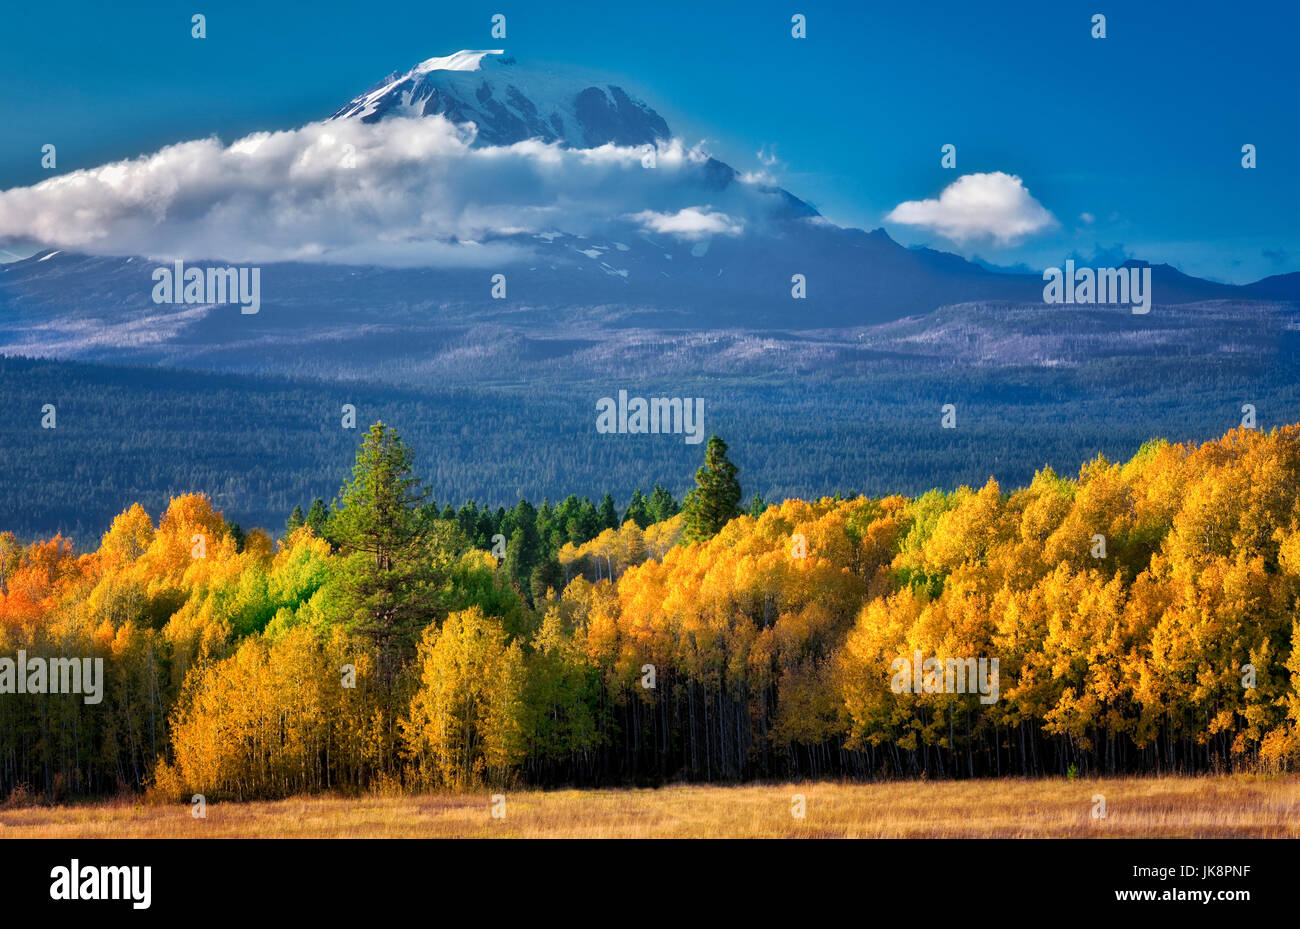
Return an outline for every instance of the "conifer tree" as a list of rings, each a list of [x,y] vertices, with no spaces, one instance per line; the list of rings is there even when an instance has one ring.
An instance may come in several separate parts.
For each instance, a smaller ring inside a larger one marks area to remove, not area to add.
[[[617,511],[611,494],[606,493],[598,509],[599,529],[618,529],[620,525]]]
[[[697,487],[688,493],[683,505],[686,521],[684,536],[688,542],[706,541],[716,535],[727,522],[739,515],[738,506],[743,495],[736,476],[737,468],[727,457],[728,445],[716,435],[710,438],[706,451],[705,462],[695,475]]]
[[[359,449],[351,481],[341,488],[330,528],[339,547],[348,560],[343,583],[345,613],[353,619],[357,630],[375,642],[382,659],[381,672],[392,669],[390,663],[413,646],[418,629],[431,617],[430,589],[432,568],[428,543],[432,523],[424,517],[421,505],[425,497],[420,480],[413,475],[410,451],[395,430],[379,422],[373,425]]]
[[[651,523],[663,522],[673,517],[680,511],[680,507],[669,491],[656,483],[649,499],[647,508],[649,512]]]
[[[638,487],[632,494],[625,515],[625,519],[632,520],[642,529],[647,528],[653,520],[645,496]]]
[[[325,503],[321,498],[316,498],[309,509],[305,519],[305,523],[317,537],[325,538],[327,534],[330,515]]]
[[[541,543],[536,526],[537,513],[529,502],[521,499],[514,511],[514,527],[507,544],[506,554],[503,566],[507,574],[518,588],[525,592],[529,590],[532,571],[541,559]]]

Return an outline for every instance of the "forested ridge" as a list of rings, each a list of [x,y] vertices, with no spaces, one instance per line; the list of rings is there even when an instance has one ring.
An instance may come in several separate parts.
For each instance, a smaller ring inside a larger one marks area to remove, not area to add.
[[[382,422],[365,434],[353,472],[331,503],[301,501],[280,538],[227,521],[201,492],[176,496],[156,521],[138,504],[119,514],[95,551],[80,552],[62,536],[26,544],[0,533],[0,656],[99,656],[106,669],[102,703],[88,704],[77,694],[0,693],[0,790],[57,799],[146,789],[161,797],[257,798],[315,791],[469,789],[491,784],[595,785],[814,776],[948,777],[1293,768],[1300,757],[1300,498],[1300,426],[1235,431],[1203,445],[1151,441],[1126,463],[1093,458],[1070,479],[1043,468],[1026,487],[1005,491],[995,482],[919,495],[746,502],[725,442],[711,439],[692,491],[680,503],[662,488],[636,493],[621,512],[612,498],[457,508],[429,499],[409,447]],[[896,661],[914,656],[998,660],[997,699],[941,686],[899,691]]]
[[[200,488],[227,518],[245,525],[280,529],[293,506],[333,496],[355,453],[359,431],[341,428],[341,405],[354,404],[361,430],[376,419],[399,424],[438,500],[511,508],[519,498],[558,501],[572,493],[598,501],[608,491],[624,506],[635,488],[661,484],[679,498],[688,489],[700,448],[674,438],[602,436],[595,431],[595,400],[625,386],[634,395],[704,397],[706,433],[745,437],[732,451],[747,491],[771,500],[843,495],[919,494],[932,487],[979,486],[992,475],[1005,487],[1021,486],[1046,464],[1065,474],[1099,454],[1125,461],[1152,435],[1207,441],[1242,422],[1242,403],[1252,403],[1262,428],[1300,421],[1300,371],[1294,351],[1281,358],[1222,349],[1211,355],[1103,359],[1085,366],[972,367],[944,361],[874,359],[837,378],[807,366],[760,377],[700,377],[683,371],[645,379],[574,379],[582,372],[511,386],[484,384],[484,377],[504,377],[511,369],[437,380],[420,389],[184,370],[136,368],[0,356],[0,526],[28,541],[61,533],[92,549],[125,505],[137,501],[156,517],[173,497]],[[47,402],[58,409],[57,429],[42,429],[42,408]],[[957,406],[957,428],[941,429],[942,406]]]

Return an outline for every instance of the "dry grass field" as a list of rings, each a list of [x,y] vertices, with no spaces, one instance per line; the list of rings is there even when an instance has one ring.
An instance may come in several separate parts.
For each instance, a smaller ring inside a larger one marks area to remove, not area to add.
[[[413,796],[303,797],[280,801],[208,804],[206,819],[194,819],[188,806],[149,805],[130,801],[0,810],[0,838],[45,837],[82,838],[111,837],[574,837],[579,838],[768,837],[1300,837],[1300,777],[1234,777],[1132,778],[1069,781],[1011,779],[964,782],[819,783],[733,786],[675,786],[656,789],[521,791],[506,793],[505,818],[492,818],[492,799],[486,794],[440,794]],[[1094,796],[1105,796],[1105,818],[1093,818]],[[807,801],[804,819],[791,814],[798,793]]]

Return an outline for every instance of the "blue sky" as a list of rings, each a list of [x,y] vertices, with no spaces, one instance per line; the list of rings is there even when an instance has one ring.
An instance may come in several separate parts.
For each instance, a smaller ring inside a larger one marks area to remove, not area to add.
[[[648,99],[688,143],[707,138],[710,151],[742,170],[759,168],[759,149],[775,153],[778,181],[840,223],[874,229],[899,202],[936,197],[961,174],[1001,171],[1016,175],[1060,225],[1009,247],[987,242],[952,243],[927,230],[886,223],[893,236],[1005,264],[1054,265],[1070,254],[1111,258],[1121,253],[1174,264],[1190,273],[1237,282],[1300,269],[1300,178],[1291,161],[1300,141],[1300,67],[1293,47],[1300,16],[1297,5],[1053,0],[900,4],[783,2],[622,4],[473,2],[404,4],[226,3],[191,0],[189,4],[72,2],[11,7],[0,40],[0,190],[36,183],[50,176],[38,164],[43,143],[57,144],[60,173],[156,150],[167,143],[216,135],[227,142],[253,130],[292,128],[324,116],[391,71],[463,48],[503,47],[518,59],[563,62],[609,73]],[[491,14],[505,13],[509,32],[504,42],[489,37]],[[208,39],[190,39],[190,14],[208,16]],[[957,171],[940,168],[940,145],[957,145]],[[790,38],[790,15],[807,15],[808,39]],[[1243,170],[1240,151],[1245,142],[1258,147],[1258,168]],[[1106,14],[1108,38],[1091,39],[1091,15]]]

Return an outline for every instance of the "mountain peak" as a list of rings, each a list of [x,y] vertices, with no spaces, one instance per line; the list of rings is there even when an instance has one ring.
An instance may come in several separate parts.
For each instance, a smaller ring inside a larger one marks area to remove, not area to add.
[[[462,50],[445,57],[436,57],[425,60],[410,71],[407,75],[428,73],[435,71],[477,71],[481,69],[482,59],[488,55],[504,55],[504,50]]]
[[[508,145],[532,138],[578,148],[591,148],[606,144],[637,146],[672,137],[666,121],[656,111],[615,84],[575,72],[551,67],[519,65],[502,50],[463,50],[447,56],[427,59],[406,72],[395,72],[338,110],[331,118],[373,122],[392,116],[442,116],[458,124],[474,123],[479,144]]]

